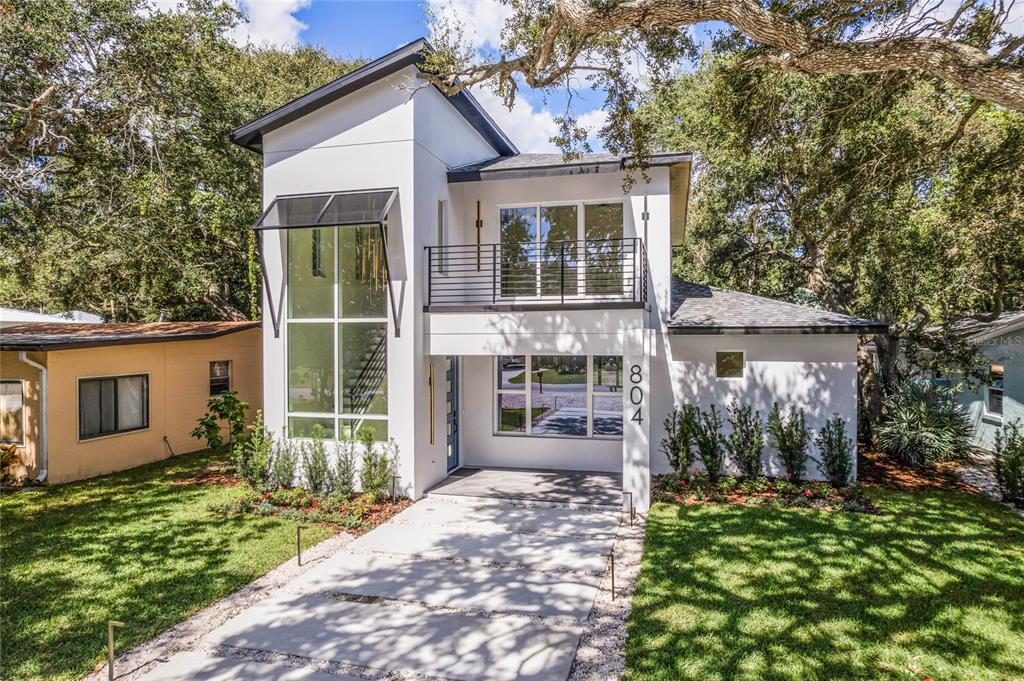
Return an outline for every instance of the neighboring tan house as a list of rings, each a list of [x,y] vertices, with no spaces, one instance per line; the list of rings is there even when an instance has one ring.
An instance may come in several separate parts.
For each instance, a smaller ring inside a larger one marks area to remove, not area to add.
[[[992,379],[991,384],[974,390],[966,389],[958,395],[958,399],[966,408],[974,429],[974,446],[990,451],[994,448],[995,434],[1006,424],[1018,420],[1024,427],[1024,311],[1007,311],[991,322],[969,321],[958,326],[957,331],[970,339],[989,360]]]
[[[521,154],[466,90],[449,98],[420,78],[419,66],[430,46],[419,39],[231,132],[232,141],[262,156],[264,213],[255,226],[264,272],[264,404],[269,430],[303,437],[318,423],[335,439],[365,427],[399,445],[398,470],[404,492],[416,499],[461,465],[619,472],[640,511],[649,505],[650,475],[670,470],[659,448],[665,414],[678,404],[752,404],[765,416],[774,403],[803,408],[814,431],[835,412],[845,419],[850,436],[856,432],[857,335],[885,329],[884,324],[673,279],[672,250],[684,242],[691,161],[690,153],[657,153],[624,192],[631,159],[608,154],[589,154],[567,163],[561,154]],[[774,474],[783,471],[776,452],[767,452],[764,465]],[[819,479],[823,475],[812,462],[806,474]]]
[[[262,377],[260,322],[165,322],[161,323],[47,324],[27,323],[0,329],[0,441],[17,444],[18,461],[11,471],[14,477],[59,484],[112,472],[203,448],[206,444],[189,436],[211,396],[230,388],[251,405],[250,417],[261,407]]]

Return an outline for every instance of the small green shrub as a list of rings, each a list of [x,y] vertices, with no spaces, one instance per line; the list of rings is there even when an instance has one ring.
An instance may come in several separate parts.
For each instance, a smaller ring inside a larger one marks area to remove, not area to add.
[[[320,424],[314,424],[312,431],[312,438],[301,445],[301,454],[304,486],[315,495],[320,495],[326,492],[329,484],[330,469],[324,440],[325,431]]]
[[[964,409],[956,401],[953,393],[950,389],[923,382],[906,382],[883,402],[883,420],[876,430],[879,446],[906,465],[916,468],[920,468],[942,461],[963,460],[970,448],[971,425]]]
[[[249,434],[236,440],[233,447],[234,461],[237,474],[245,480],[253,487],[257,489],[266,489],[269,483],[271,455],[274,445],[273,435],[266,430],[262,413],[258,411],[256,417],[249,429]]]
[[[770,480],[766,477],[762,476],[758,476],[753,478],[748,478],[742,481],[739,486],[741,491],[746,494],[754,494],[763,493],[769,490],[771,486]]]
[[[737,402],[733,401],[728,408],[731,431],[725,442],[727,450],[731,459],[739,468],[744,476],[750,478],[760,475],[761,471],[761,461],[764,445],[764,437],[762,421],[759,413],[749,406],[740,407]]]
[[[694,449],[694,434],[699,413],[699,409],[694,405],[684,405],[680,407],[675,407],[666,417],[663,423],[666,435],[660,441],[660,449],[667,457],[674,471],[681,476],[689,473],[696,459],[696,453]]]
[[[288,488],[294,485],[298,459],[297,445],[286,437],[282,437],[274,446],[272,465],[273,482],[277,488]]]
[[[1016,506],[1024,508],[1024,431],[1019,420],[1005,425],[1002,431],[997,431],[994,455],[996,476],[998,484],[1003,500]]]
[[[275,506],[293,508],[308,508],[312,506],[316,500],[315,496],[311,492],[301,488],[283,488],[283,487],[267,493],[266,499]]]
[[[333,466],[330,472],[331,479],[330,483],[334,494],[345,500],[351,497],[355,490],[356,461],[355,444],[351,437],[347,436],[339,441]]]
[[[845,422],[837,412],[824,424],[815,439],[821,458],[816,460],[825,473],[830,483],[837,488],[845,487],[849,483],[853,473],[854,464],[853,455],[854,449],[852,440],[846,436]]]
[[[787,480],[778,479],[773,482],[773,487],[776,493],[782,496],[791,496],[800,492],[800,486]]]
[[[226,421],[229,428],[229,442],[236,442],[245,432],[245,412],[250,407],[248,403],[239,399],[237,392],[229,390],[210,398],[207,403],[208,411],[198,421],[197,427],[191,431],[191,436],[201,440],[205,439],[209,448],[220,447],[224,442],[221,432],[220,421]]]
[[[389,440],[388,444],[382,448],[375,445],[373,432],[369,429],[364,428],[359,431],[359,439],[362,446],[362,463],[360,471],[361,491],[373,501],[381,498],[390,485],[398,450],[397,445],[393,439]]]
[[[785,417],[776,403],[768,417],[768,430],[773,440],[773,444],[779,452],[783,464],[789,478],[796,481],[800,480],[805,469],[808,456],[807,449],[810,439],[803,410],[791,407]]]
[[[721,478],[716,485],[719,492],[730,492],[736,489],[740,483],[734,476],[728,475]]]
[[[725,457],[724,439],[721,433],[722,419],[716,406],[712,405],[709,410],[700,412],[694,432],[694,442],[699,456],[704,464],[709,481],[713,484],[718,483]]]

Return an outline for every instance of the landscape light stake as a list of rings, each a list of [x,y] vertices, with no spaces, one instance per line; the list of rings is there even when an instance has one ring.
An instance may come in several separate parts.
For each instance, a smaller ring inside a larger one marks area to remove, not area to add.
[[[609,558],[610,562],[611,593],[611,599],[615,601],[615,567],[614,548],[611,548],[608,553],[603,555]]]
[[[625,491],[623,493],[624,497],[628,496],[629,502],[629,510],[630,526],[632,527],[634,523],[634,518],[635,516],[633,502],[633,496],[631,492]]]
[[[115,677],[114,674],[114,627],[123,627],[125,623],[113,620],[108,620],[108,680],[113,681]]]
[[[301,532],[304,527],[303,525],[296,525],[296,540],[297,562],[298,566],[302,566],[301,547]]]
[[[392,474],[391,479],[391,499],[393,502],[396,498],[396,489],[397,481],[401,476],[397,474]]]

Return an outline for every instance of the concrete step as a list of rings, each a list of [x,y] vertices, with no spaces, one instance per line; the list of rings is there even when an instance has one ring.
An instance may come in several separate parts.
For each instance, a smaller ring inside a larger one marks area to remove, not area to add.
[[[582,629],[574,625],[556,625],[515,617],[485,617],[441,612],[407,604],[371,604],[327,599],[306,595],[287,595],[266,600],[229,621],[206,637],[208,643],[293,655],[384,670],[418,673],[459,680],[512,681],[563,681],[568,677]]]
[[[479,500],[464,496],[462,501],[454,502],[432,498],[426,498],[404,510],[393,519],[392,523],[406,523],[428,525],[460,524],[497,530],[595,538],[614,537],[618,530],[622,516],[619,512],[574,510],[558,507],[534,507],[495,503],[491,500]]]
[[[561,617],[583,620],[588,615],[598,591],[600,576],[585,573],[543,572],[525,569],[470,565],[387,554],[365,554],[342,551],[293,582],[291,589],[297,592],[328,594],[344,594],[408,601],[463,610],[512,614],[540,617]]]
[[[142,681],[235,681],[243,679],[247,681],[366,681],[356,677],[319,672],[306,668],[295,668],[276,663],[269,663],[246,661],[229,658],[211,656],[200,652],[188,651],[176,654],[144,677]]]
[[[489,503],[499,506],[507,506],[531,508],[553,508],[583,511],[606,512],[620,512],[624,509],[621,504],[610,504],[569,501],[547,500],[539,497],[535,498],[516,496],[512,494],[504,495],[497,493],[493,495],[481,496],[448,493],[441,491],[430,491],[425,494],[425,498],[455,503]]]
[[[381,526],[349,544],[349,550],[363,552],[381,552],[438,559],[456,558],[502,564],[516,564],[539,569],[590,572],[603,572],[607,560],[603,554],[608,553],[614,542],[614,537],[590,538],[525,534],[487,527],[472,527],[468,524],[452,525],[429,525],[390,523]]]

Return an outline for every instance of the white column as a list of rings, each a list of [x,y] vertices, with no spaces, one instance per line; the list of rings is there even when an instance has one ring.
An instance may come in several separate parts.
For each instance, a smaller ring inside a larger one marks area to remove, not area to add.
[[[623,464],[623,491],[631,493],[634,506],[638,512],[644,513],[650,508],[650,420],[651,416],[650,401],[650,365],[651,331],[643,328],[624,331],[623,355],[624,373]]]

